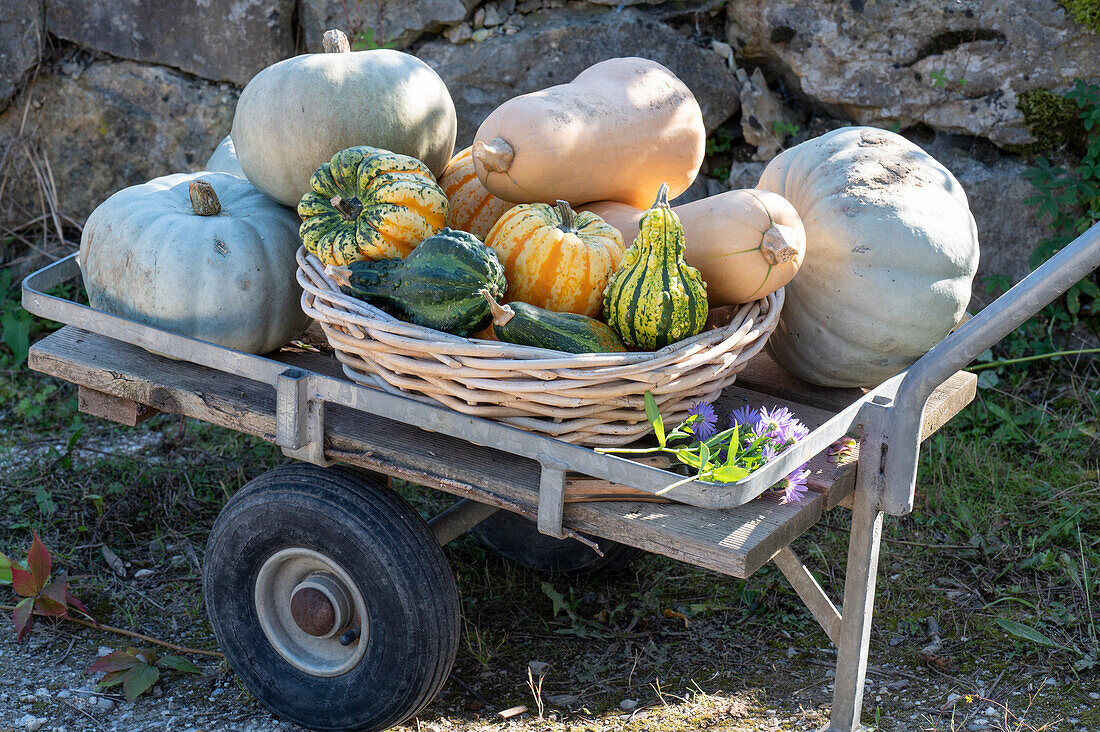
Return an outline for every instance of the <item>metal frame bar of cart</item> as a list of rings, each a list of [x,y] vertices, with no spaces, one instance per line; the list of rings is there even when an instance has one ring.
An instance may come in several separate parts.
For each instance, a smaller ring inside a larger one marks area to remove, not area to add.
[[[539,531],[558,537],[573,535],[562,526],[566,470],[573,470],[695,506],[717,508],[740,507],[859,424],[861,438],[842,614],[788,547],[780,548],[773,559],[839,649],[830,732],[858,731],[867,659],[883,514],[902,515],[912,511],[923,411],[934,388],[1100,264],[1100,228],[1098,224],[942,342],[905,372],[888,380],[815,429],[807,438],[749,476],[733,484],[694,483],[670,487],[682,478],[674,473],[391,394],[336,378],[167,332],[48,295],[45,291],[77,276],[75,254],[29,276],[23,282],[23,306],[33,313],[159,353],[269,385],[275,390],[276,442],[288,456],[320,465],[330,464],[324,453],[325,404],[340,405],[535,460],[541,465],[537,510]],[[439,516],[436,535],[446,539],[477,518],[477,512],[460,510],[450,517]]]

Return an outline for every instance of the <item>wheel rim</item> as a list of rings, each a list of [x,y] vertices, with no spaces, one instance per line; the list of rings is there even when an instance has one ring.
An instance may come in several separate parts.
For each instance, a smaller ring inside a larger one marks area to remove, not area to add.
[[[352,669],[362,658],[366,649],[369,632],[369,620],[362,594],[348,573],[328,556],[306,548],[294,547],[278,551],[266,560],[259,570],[255,583],[254,602],[259,623],[272,647],[292,666],[312,675],[325,677],[338,676]],[[352,631],[357,628],[359,632],[357,638]]]

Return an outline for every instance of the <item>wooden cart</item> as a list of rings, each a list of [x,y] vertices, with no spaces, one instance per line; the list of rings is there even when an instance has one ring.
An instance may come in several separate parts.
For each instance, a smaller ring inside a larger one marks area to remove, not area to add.
[[[748,477],[733,484],[688,484],[662,494],[676,503],[652,502],[679,474],[352,383],[332,356],[297,349],[257,357],[152,328],[45,293],[80,274],[73,255],[30,275],[23,283],[23,307],[35,314],[68,324],[30,349],[30,368],[78,384],[80,410],[132,426],[158,411],[184,415],[266,439],[300,462],[258,476],[230,499],[215,523],[206,551],[204,591],[210,622],[228,661],[250,690],[277,715],[312,728],[381,730],[412,716],[436,695],[448,677],[459,639],[458,601],[453,576],[440,547],[473,527],[501,554],[538,566],[576,572],[619,566],[641,549],[744,579],[773,560],[839,650],[829,732],[859,731],[883,514],[902,515],[912,511],[919,444],[961,410],[975,395],[975,376],[957,371],[1100,264],[1099,224],[904,371],[870,391],[817,388],[798,381],[760,354],[714,406],[720,415],[740,406],[787,406],[812,430],[808,437]],[[790,548],[799,535],[838,505],[853,510],[842,612]],[[365,474],[332,465],[338,464],[405,479],[463,499],[427,524],[394,493]],[[769,487],[808,459],[812,493],[799,505],[782,505]],[[829,445],[855,429],[859,434],[858,460],[836,463],[825,456]],[[624,491],[632,492],[631,500],[589,501]]]

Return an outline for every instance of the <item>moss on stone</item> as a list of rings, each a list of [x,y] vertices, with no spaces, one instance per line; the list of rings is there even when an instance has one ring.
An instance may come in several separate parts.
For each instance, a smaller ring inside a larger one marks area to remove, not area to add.
[[[1100,0],[1059,0],[1060,3],[1078,23],[1096,32],[1100,33]]]
[[[1084,131],[1079,116],[1079,111],[1076,104],[1064,96],[1045,89],[1036,89],[1022,92],[1018,95],[1017,108],[1022,114],[1024,123],[1036,141],[1021,152],[1043,152],[1066,145],[1077,146],[1083,141]]]

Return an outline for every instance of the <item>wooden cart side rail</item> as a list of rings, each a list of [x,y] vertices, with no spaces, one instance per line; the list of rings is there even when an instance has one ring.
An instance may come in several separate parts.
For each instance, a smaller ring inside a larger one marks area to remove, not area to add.
[[[274,390],[254,381],[193,364],[161,357],[139,348],[70,326],[51,334],[31,348],[29,363],[31,368],[116,397],[144,403],[165,412],[185,415],[274,442],[276,428],[276,399]],[[719,510],[676,504],[656,504],[632,501],[565,504],[564,523],[570,529],[654,552],[743,579],[764,564],[778,550],[820,519],[824,498],[816,494],[800,505],[781,505],[778,495],[768,494],[744,506]],[[458,437],[432,432],[338,405],[331,405],[326,415],[325,456],[535,518],[540,500],[541,465],[536,461],[488,447],[471,444]],[[298,354],[308,362],[317,355]]]

